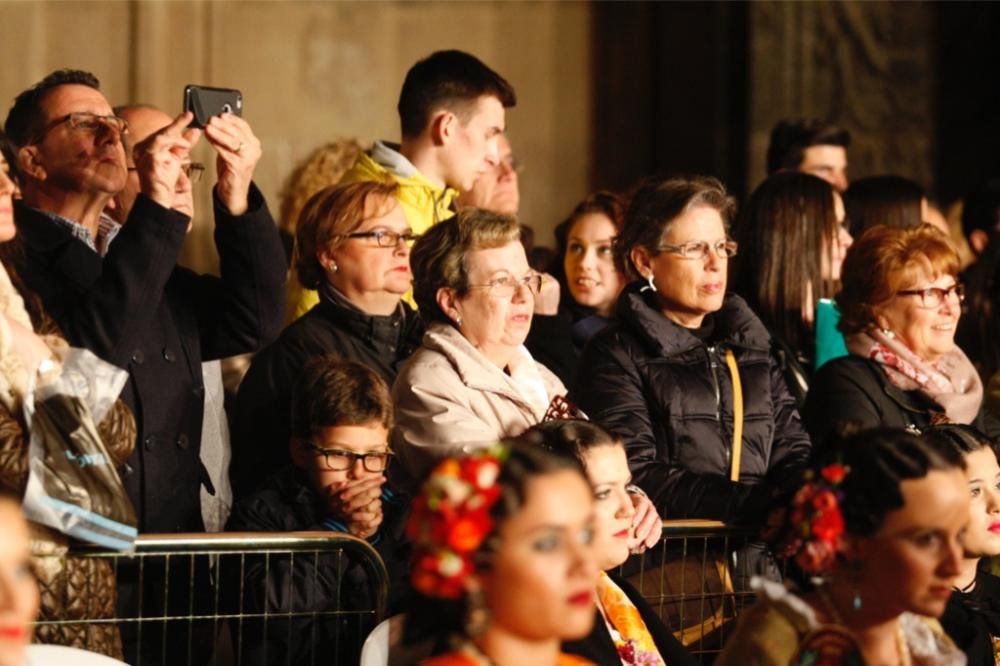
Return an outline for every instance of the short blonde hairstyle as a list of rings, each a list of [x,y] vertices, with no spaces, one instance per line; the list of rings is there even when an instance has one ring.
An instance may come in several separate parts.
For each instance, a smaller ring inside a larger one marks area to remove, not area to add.
[[[878,313],[894,299],[900,290],[911,287],[921,274],[931,278],[948,274],[957,279],[961,263],[956,251],[945,234],[927,223],[915,228],[906,228],[878,225],[870,228],[861,234],[848,249],[842,268],[842,289],[835,299],[842,315],[838,327],[846,334],[861,332],[876,325]]]
[[[284,183],[280,192],[279,229],[294,237],[297,223],[303,208],[310,198],[324,188],[337,184],[362,152],[362,148],[356,140],[350,138],[337,140],[317,147],[296,166]]]
[[[413,246],[410,261],[414,278],[413,294],[422,316],[425,320],[451,323],[451,319],[437,305],[437,291],[442,288],[453,288],[460,298],[468,292],[468,267],[465,260],[471,251],[501,247],[509,243],[520,240],[520,227],[515,217],[476,208],[463,208],[457,215],[434,226],[420,237]]]
[[[325,278],[325,271],[317,256],[320,250],[334,248],[345,241],[347,235],[357,230],[370,215],[369,202],[378,201],[378,214],[383,214],[393,206],[398,204],[394,198],[399,186],[392,180],[383,181],[367,181],[327,187],[310,198],[303,209],[296,229],[296,244],[297,250],[295,266],[300,283],[306,288],[317,289]]]

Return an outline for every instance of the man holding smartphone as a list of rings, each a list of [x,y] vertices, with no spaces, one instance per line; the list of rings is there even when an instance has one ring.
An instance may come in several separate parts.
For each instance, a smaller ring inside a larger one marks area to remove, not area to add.
[[[114,114],[92,74],[63,69],[18,96],[5,122],[23,171],[23,197],[14,214],[26,251],[19,272],[72,342],[128,370],[130,379],[122,395],[135,413],[139,430],[136,451],[123,473],[123,481],[135,506],[141,532],[203,531],[198,487],[208,479],[200,460],[203,397],[201,361],[254,351],[272,340],[281,329],[284,304],[285,259],[277,232],[262,195],[251,181],[262,152],[247,121],[233,116],[213,118],[203,133],[216,150],[218,179],[213,195],[221,277],[199,275],[175,265],[193,212],[190,202],[189,153],[201,132],[186,128],[192,117],[184,113],[136,147],[134,167],[126,157],[122,139],[128,123]],[[133,197],[126,225],[120,226],[103,212],[127,184],[129,169],[135,167],[141,191]]]

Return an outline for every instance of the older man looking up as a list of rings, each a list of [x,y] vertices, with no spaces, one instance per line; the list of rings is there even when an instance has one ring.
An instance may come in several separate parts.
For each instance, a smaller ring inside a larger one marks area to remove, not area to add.
[[[211,483],[200,458],[204,387],[200,362],[258,349],[276,336],[282,325],[285,264],[281,243],[263,197],[251,181],[262,151],[248,123],[234,116],[214,117],[205,129],[205,137],[216,151],[218,180],[213,193],[221,277],[198,275],[175,264],[190,222],[189,152],[200,134],[188,128],[191,114],[183,114],[133,149],[140,189],[122,226],[102,212],[126,186],[129,165],[121,138],[127,128],[101,93],[97,79],[87,72],[65,70],[53,73],[18,96],[5,122],[6,131],[17,147],[23,182],[23,201],[16,206],[15,221],[25,250],[19,271],[73,344],[85,347],[130,372],[123,396],[135,413],[140,431],[136,449],[122,475],[143,532],[202,531],[199,486]]]

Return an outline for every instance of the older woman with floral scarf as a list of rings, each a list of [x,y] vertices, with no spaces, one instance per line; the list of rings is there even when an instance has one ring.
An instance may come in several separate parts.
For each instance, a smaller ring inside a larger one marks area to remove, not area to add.
[[[983,411],[983,385],[972,363],[954,341],[964,290],[958,279],[960,258],[943,233],[928,225],[913,229],[879,226],[866,231],[849,249],[842,269],[842,290],[836,299],[842,315],[839,326],[844,333],[850,355],[832,361],[819,370],[813,382],[803,410],[804,420],[816,446],[821,446],[830,433],[847,421],[863,427],[890,426],[917,431],[936,422],[970,424],[995,439],[1000,433],[1000,422]]]

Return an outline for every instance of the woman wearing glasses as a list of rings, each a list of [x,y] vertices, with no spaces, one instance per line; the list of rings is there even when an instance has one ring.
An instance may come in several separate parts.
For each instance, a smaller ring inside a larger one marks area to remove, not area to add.
[[[665,518],[699,517],[739,522],[755,520],[775,487],[795,482],[809,452],[809,442],[779,370],[769,351],[771,335],[739,296],[726,294],[728,261],[738,250],[726,233],[733,204],[721,183],[712,177],[693,177],[651,181],[639,188],[627,212],[619,247],[621,265],[638,280],[625,288],[617,305],[618,321],[594,337],[584,352],[573,398],[585,412],[610,431],[623,438],[633,477]]]
[[[815,376],[803,410],[804,421],[817,447],[843,422],[851,421],[866,428],[881,425],[919,430],[930,424],[946,422],[969,424],[995,438],[1000,432],[1000,424],[982,410],[983,385],[973,365],[954,341],[964,290],[958,281],[959,257],[944,234],[929,225],[908,229],[883,225],[869,229],[849,248],[843,266],[842,289],[836,299],[842,314],[839,327],[844,332],[849,355],[827,363]]]
[[[406,219],[394,197],[395,183],[365,182],[326,188],[311,198],[303,209],[297,229],[297,272],[301,285],[319,291],[320,303],[286,329],[277,341],[256,356],[240,387],[235,421],[233,468],[234,493],[238,496],[252,490],[263,480],[263,474],[288,462],[289,406],[291,387],[308,359],[331,353],[370,367],[391,387],[401,364],[419,344],[423,328],[415,312],[401,299],[411,288],[410,247],[413,237]]]
[[[413,247],[414,296],[428,327],[421,346],[400,372],[392,391],[397,416],[394,440],[408,485],[415,486],[439,459],[484,447],[505,436],[517,435],[542,420],[553,398],[565,394],[565,388],[553,373],[534,361],[523,344],[531,325],[535,294],[540,290],[541,276],[530,268],[520,239],[520,229],[515,218],[470,208],[428,230]]]

